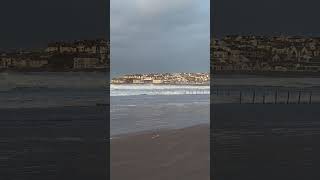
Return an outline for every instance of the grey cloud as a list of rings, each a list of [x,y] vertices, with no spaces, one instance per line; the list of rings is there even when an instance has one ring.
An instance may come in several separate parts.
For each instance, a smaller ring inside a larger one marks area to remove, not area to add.
[[[188,0],[175,0],[177,1],[161,0],[131,0],[127,3],[125,2],[130,0],[119,0],[116,2],[111,2],[111,68],[112,74],[116,74],[136,72],[153,72],[196,71],[208,71],[209,67],[209,7],[204,9],[204,6],[209,6],[209,0],[194,1]]]
[[[15,48],[42,48],[46,46],[49,41],[66,40],[86,39],[105,38],[109,39],[109,10],[110,10],[108,1],[100,0],[20,0],[1,0],[0,11],[0,20],[1,24],[0,33],[0,49]]]

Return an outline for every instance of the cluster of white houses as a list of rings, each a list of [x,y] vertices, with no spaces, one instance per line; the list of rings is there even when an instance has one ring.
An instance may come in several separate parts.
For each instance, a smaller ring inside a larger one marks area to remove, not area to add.
[[[125,75],[115,78],[112,79],[112,84],[175,84],[196,85],[208,85],[210,80],[209,79],[209,73],[152,73],[148,74],[131,74]]]
[[[100,39],[96,40],[87,40],[71,42],[61,42],[49,43],[47,48],[43,50],[37,51],[25,51],[3,52],[0,57],[0,69],[24,69],[33,68],[37,69],[46,68],[50,67],[50,63],[55,63],[53,57],[59,57],[63,59],[63,57],[68,57],[70,58],[64,61],[73,61],[71,62],[64,62],[67,63],[72,64],[72,69],[95,69],[106,68],[109,66],[110,46],[109,41]],[[61,64],[63,65],[63,61]]]
[[[254,36],[248,35],[244,36],[238,35],[230,35],[219,39],[215,38],[211,40],[211,68],[216,71],[279,71],[286,72],[290,71],[297,72],[320,72],[320,37],[285,36]]]

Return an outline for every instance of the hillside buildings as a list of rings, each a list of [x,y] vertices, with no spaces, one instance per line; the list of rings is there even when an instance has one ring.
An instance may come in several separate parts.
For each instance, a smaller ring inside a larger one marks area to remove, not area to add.
[[[47,48],[39,51],[25,51],[5,52],[1,54],[0,59],[0,69],[23,70],[27,70],[29,69],[34,70],[38,69],[45,70],[61,70],[65,71],[82,70],[90,70],[105,69],[109,67],[110,49],[110,42],[102,39],[98,39],[96,40],[88,40],[69,42],[59,42],[49,43]]]
[[[161,84],[182,85],[208,85],[210,80],[209,77],[209,73],[159,73],[155,73],[153,74],[131,74],[125,75],[118,77],[112,79],[112,84]]]
[[[316,37],[288,36],[251,36],[231,35],[219,39],[215,38],[211,40],[211,69],[217,72],[222,71],[253,72],[320,72],[320,38]]]

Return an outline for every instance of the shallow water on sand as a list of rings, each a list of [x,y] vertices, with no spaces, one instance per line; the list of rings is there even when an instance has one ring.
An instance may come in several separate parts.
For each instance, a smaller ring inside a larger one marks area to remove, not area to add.
[[[15,179],[17,180],[28,179],[38,180],[43,179],[51,180],[60,179],[106,179],[107,133],[107,108],[98,106],[95,104],[106,102],[106,81],[107,77],[106,73],[31,73],[20,73],[11,72],[7,73],[0,73],[0,179],[6,180]]]
[[[10,72],[8,73],[0,73],[0,108],[43,108],[69,106],[91,106],[97,103],[105,103],[108,93],[107,80],[108,76],[106,73],[98,72],[88,72],[84,73],[80,72],[73,72],[57,73],[53,72],[25,73]]]
[[[256,179],[265,180],[276,179],[274,180],[295,179],[319,179],[320,175],[318,170],[320,166],[320,157],[319,153],[320,149],[319,141],[320,137],[320,129],[319,116],[320,118],[319,104],[255,104],[220,104],[211,106],[212,140],[212,149],[211,149],[214,179],[241,179],[251,180]]]
[[[140,96],[125,96],[111,97],[111,104],[110,111],[111,119],[110,123],[111,127],[111,135],[123,134],[144,131],[160,129],[184,128],[185,127],[201,124],[209,124],[209,95],[156,95],[154,96],[142,95]]]
[[[46,179],[50,180],[59,179],[76,179],[83,180],[92,178],[97,179],[106,179],[106,171],[107,133],[106,129],[107,127],[107,112],[105,107],[99,107],[93,106],[91,107],[70,107],[48,108],[0,109],[1,118],[0,119],[0,179],[8,180],[11,179],[32,179],[36,180],[41,179]]]

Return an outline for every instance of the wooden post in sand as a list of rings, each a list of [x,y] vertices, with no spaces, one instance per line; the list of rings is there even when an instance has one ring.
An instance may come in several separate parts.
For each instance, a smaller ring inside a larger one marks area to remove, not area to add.
[[[255,99],[256,93],[254,89],[253,95],[252,104],[255,104]]]
[[[301,100],[301,91],[299,91],[298,104],[300,104]]]
[[[312,91],[310,91],[309,102],[310,105],[312,102]]]
[[[289,104],[290,94],[289,90],[287,96],[287,103],[285,104]]]

